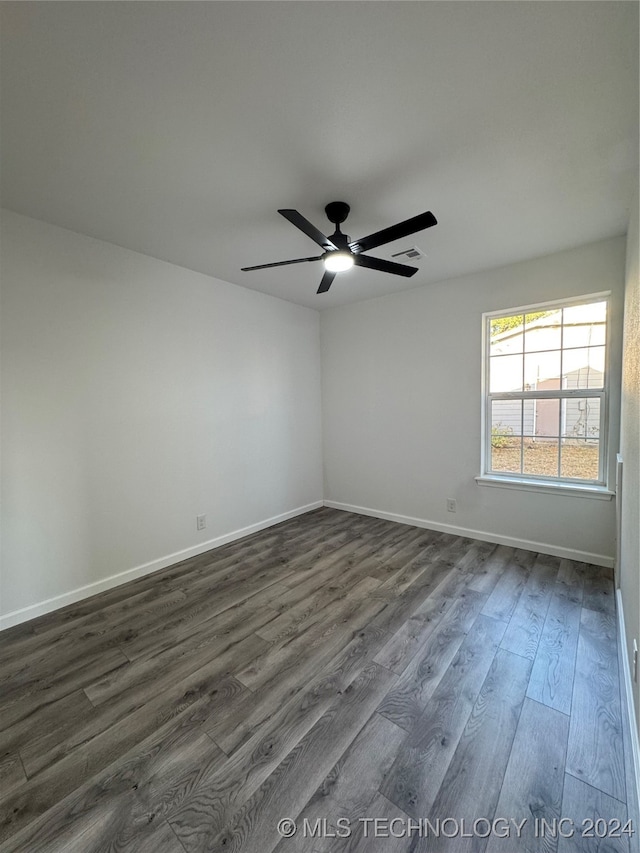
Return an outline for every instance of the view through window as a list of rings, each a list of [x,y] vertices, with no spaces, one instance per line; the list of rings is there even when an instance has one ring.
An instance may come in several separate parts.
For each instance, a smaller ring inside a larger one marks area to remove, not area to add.
[[[579,481],[604,485],[604,455],[602,445],[605,433],[607,360],[606,353],[608,300],[601,297],[597,300],[536,306],[534,310],[487,317],[485,364],[486,370],[486,420],[485,473],[513,477],[540,479],[548,482]]]

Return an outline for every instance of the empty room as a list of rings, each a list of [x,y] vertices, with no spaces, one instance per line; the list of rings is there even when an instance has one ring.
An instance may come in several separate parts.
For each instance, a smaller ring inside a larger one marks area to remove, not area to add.
[[[640,318],[638,176],[638,2],[279,0],[212,2],[17,2],[0,2],[1,280],[0,853],[636,853],[640,852],[638,644],[640,640]]]

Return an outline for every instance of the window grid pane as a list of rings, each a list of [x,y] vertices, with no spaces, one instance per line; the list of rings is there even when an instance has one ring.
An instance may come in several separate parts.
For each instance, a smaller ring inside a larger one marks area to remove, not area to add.
[[[533,428],[531,431],[531,435],[542,440],[546,438],[553,438],[558,439],[560,435],[559,426],[559,419],[560,401],[557,399],[538,399],[525,402],[525,407],[530,406],[532,410],[532,422]]]
[[[544,481],[573,480],[602,483],[601,444],[604,414],[607,300],[600,300],[523,314],[518,313],[488,319],[487,378],[488,444],[486,456],[491,472],[525,476]],[[528,392],[545,394],[541,397],[528,396]],[[576,391],[585,391],[584,396],[577,396]]]
[[[537,440],[533,437],[525,437],[523,441],[523,450],[524,456],[523,473],[528,476],[534,475],[557,478],[559,474],[558,438],[543,441]]]
[[[497,400],[492,402],[491,407],[491,429],[492,437],[520,435],[521,430],[521,420],[522,400]]]
[[[492,356],[490,360],[490,392],[511,391],[522,391],[523,357],[521,353],[514,355],[504,355]]]
[[[592,441],[581,445],[573,443],[561,444],[561,457],[560,476],[566,479],[573,479],[599,481],[600,460],[599,456],[600,450],[600,441]]]
[[[491,470],[496,473],[510,473],[521,474],[521,447],[522,441],[521,437],[511,437],[502,445],[496,446],[492,442],[491,449]]]
[[[524,321],[524,315],[520,314],[491,319],[489,327],[490,339],[490,350],[491,354],[522,352],[522,346],[523,344],[522,335],[518,333],[518,329],[521,328]]]
[[[565,388],[596,388],[600,389],[604,387],[605,348],[601,346],[596,347],[580,348],[564,350],[563,357],[564,361],[563,384]]]
[[[600,438],[601,404],[600,398],[596,397],[562,399],[562,422],[561,435],[565,443],[583,444],[592,441],[596,441]]]
[[[544,350],[525,354],[524,359],[525,368],[524,373],[524,390],[545,390],[560,389],[562,385],[561,378],[561,350]]]
[[[524,330],[524,352],[532,352],[547,349],[559,349],[561,345],[562,312],[557,308],[555,311],[537,312],[526,315]]]

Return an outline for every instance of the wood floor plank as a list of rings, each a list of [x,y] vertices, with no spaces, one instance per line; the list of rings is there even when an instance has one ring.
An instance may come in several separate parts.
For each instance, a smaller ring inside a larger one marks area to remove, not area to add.
[[[428,597],[423,602],[391,637],[389,641],[376,657],[375,661],[399,674],[403,672],[409,662],[432,633],[446,612],[452,605],[451,599],[443,598]]]
[[[292,701],[296,701],[295,697],[300,697],[303,702],[305,693],[310,692],[314,694],[324,691],[326,683],[332,683],[338,673],[340,677],[339,689],[346,689],[351,682],[364,668],[372,663],[377,652],[388,638],[386,632],[369,625],[361,630],[356,631],[352,639],[322,667],[318,668],[314,662],[302,661],[300,670],[289,668],[286,673],[276,672],[273,677],[256,692],[247,691],[229,706],[228,713],[219,713],[205,729],[227,754],[231,755],[267,724]]]
[[[81,688],[80,689],[57,700],[47,703],[0,731],[0,754],[20,750],[24,753],[26,749],[54,733],[62,738],[68,733],[76,729],[86,721],[95,716],[95,710]]]
[[[586,564],[582,562],[565,559],[561,559],[556,582],[563,590],[567,598],[575,603],[582,604],[586,569]]]
[[[488,554],[487,558],[478,566],[474,567],[473,573],[474,575],[469,584],[469,588],[475,591],[482,593],[490,594],[493,590],[507,565],[514,559],[515,553],[515,549],[504,545],[500,545]]]
[[[380,597],[383,605],[371,623],[391,633],[397,631],[416,610],[428,595],[433,592],[456,571],[449,563],[438,560],[429,564],[413,582],[409,587],[396,594],[395,588],[384,583],[376,590],[375,595]]]
[[[42,707],[75,692],[92,681],[103,676],[107,673],[112,673],[129,665],[128,659],[118,648],[85,659],[81,657],[76,661],[72,660],[58,670],[52,666],[45,676],[39,671],[34,674],[33,678],[24,678],[14,689],[6,691],[0,703],[0,717],[3,727],[8,727],[28,717]]]
[[[602,567],[587,566],[587,571],[584,580],[584,591],[583,606],[589,609],[611,614],[615,614],[615,592],[613,582],[609,576],[609,570]]]
[[[145,631],[123,650],[130,662],[134,663],[143,658],[147,659],[158,655],[198,635],[212,632],[220,635],[230,633],[238,626],[247,620],[259,619],[258,613],[265,611],[265,623],[277,617],[277,613],[270,605],[271,585],[256,596],[251,596],[220,612],[217,607],[212,607],[208,613],[205,608],[192,618],[184,618],[174,619],[175,614],[171,614],[171,624]]]
[[[3,752],[0,756],[0,791],[10,790],[24,784],[27,780],[24,768],[20,757],[17,753]]]
[[[20,786],[5,792],[0,799],[0,841],[32,825],[35,832],[41,826],[40,817],[56,807],[75,791],[91,784],[93,778],[104,773],[110,778],[119,771],[119,762],[126,763],[128,754],[147,738],[156,738],[181,727],[185,720],[190,722],[203,704],[207,708],[206,720],[211,709],[226,703],[228,695],[242,688],[231,679],[218,679],[215,685],[167,719],[150,714],[148,708],[143,708],[121,723],[110,727],[50,765]],[[196,718],[199,727],[203,720]],[[63,824],[68,818],[63,816],[61,820]]]
[[[449,564],[453,568],[459,568],[458,564],[472,547],[479,543],[475,540],[466,537],[449,534],[442,534],[433,541],[437,548],[437,558],[440,562]],[[459,570],[464,571],[464,569]]]
[[[527,696],[565,714],[570,714],[581,611],[580,605],[558,593],[552,597],[543,628],[527,692]]]
[[[516,550],[513,560],[509,561],[501,576],[496,584],[483,609],[483,614],[502,621],[509,622],[517,605],[528,578],[536,556],[533,552]]]
[[[479,613],[486,599],[485,595],[469,590],[464,590],[454,599],[447,597],[440,598],[435,594],[427,598],[406,620],[376,657],[377,662],[399,674],[403,673],[412,658],[422,650],[430,637],[444,618],[448,625],[454,624],[464,632],[464,626],[470,625]],[[453,613],[448,613],[453,606]]]
[[[320,621],[315,613],[309,624],[301,624],[301,633],[292,638],[287,637],[282,643],[274,643],[268,646],[262,654],[252,660],[248,666],[235,671],[236,678],[250,689],[254,691],[267,682],[276,672],[281,678],[289,666],[295,667],[302,651],[312,649],[314,666],[319,666],[321,661],[327,661],[343,647],[351,636],[353,630],[351,626],[354,619],[357,626],[363,624],[367,619],[361,615],[369,593],[378,587],[379,581],[368,578],[361,580],[340,602],[329,602],[327,619]],[[371,606],[374,610],[379,605],[374,601],[370,601]]]
[[[169,616],[157,621],[155,625],[131,629],[127,635],[119,641],[119,647],[131,661],[158,649],[170,647],[173,643],[173,636],[182,634],[186,630],[201,623],[208,623],[213,618],[259,594],[267,594],[271,587],[287,578],[293,570],[286,564],[282,566],[255,567],[228,577],[222,582],[209,578],[193,583],[189,598],[182,607],[175,609]]]
[[[494,819],[503,778],[513,743],[531,668],[531,661],[499,648],[476,701],[434,801],[428,813],[432,820],[450,817],[464,818],[471,826],[477,818]],[[488,839],[473,834],[465,835],[461,833],[455,840],[455,853],[484,850]],[[432,839],[420,838],[414,848],[416,852],[430,850],[452,850],[451,840],[444,838]]]
[[[567,819],[566,827],[558,842],[558,853],[630,853],[638,849],[638,827],[635,832],[631,839],[627,833],[618,833],[619,828],[625,826],[627,819],[627,810],[624,804],[567,773],[565,780],[562,807],[562,817]],[[605,833],[605,838],[599,838],[594,831],[591,837],[590,830],[597,821],[601,822],[598,828]]]
[[[487,563],[498,547],[495,543],[483,541],[474,541],[463,556],[456,562],[456,567],[463,570],[479,575],[482,574],[485,563]]]
[[[566,772],[619,800],[625,801],[626,792],[622,748],[622,721],[620,703],[611,699],[619,694],[618,664],[616,640],[616,625],[614,617],[610,614],[583,608],[578,645],[572,702]]]
[[[414,729],[445,674],[457,656],[469,632],[468,645],[475,644],[481,648],[497,636],[501,639],[506,625],[484,617],[476,619],[477,613],[473,605],[475,599],[468,597],[457,600],[402,673],[393,689],[389,691],[377,711],[408,732]]]
[[[406,537],[402,537],[399,541],[394,539],[391,544],[382,547],[377,556],[379,567],[379,574],[371,574],[385,581],[391,580],[406,565],[422,553],[427,548],[437,543],[442,547],[450,542],[452,537],[422,528],[412,528]]]
[[[75,724],[61,729],[51,728],[26,741],[20,751],[28,773],[37,779],[39,774],[51,767],[48,786],[63,788],[68,791],[84,782],[90,776],[100,771],[168,721],[188,712],[189,708],[207,697],[220,697],[219,713],[239,695],[248,691],[238,682],[225,674],[227,660],[211,660],[203,667],[184,677],[173,673],[160,682],[131,695],[126,694],[94,709],[92,714],[85,719],[76,718]],[[250,656],[264,647],[261,640],[249,637],[234,653]]]
[[[356,570],[361,576],[367,576],[377,579],[386,589],[394,579],[400,577],[404,569],[415,560],[432,551],[435,542],[442,535],[422,529],[416,529],[415,533],[410,534],[407,538],[399,536],[397,531],[393,534],[387,534],[384,539],[375,544],[370,553],[363,556],[359,555]]]
[[[352,825],[353,834],[347,847],[348,853],[406,853],[409,849],[410,837],[402,833],[407,832],[407,816],[381,794],[377,794],[367,808],[366,813],[361,821]]]
[[[187,804],[170,818],[170,822],[186,847],[193,845],[211,844],[234,814],[249,800],[304,737],[313,729],[317,722],[328,714],[332,718],[333,708],[340,706],[344,699],[355,714],[360,701],[369,695],[369,685],[374,682],[373,696],[378,696],[378,690],[392,682],[395,676],[374,664],[370,664],[363,669],[356,667],[356,675],[347,667],[315,680],[307,690],[295,697],[229,757],[222,767],[200,779]],[[313,785],[306,799],[308,799],[331,766]],[[185,837],[195,830],[196,841],[187,843]]]
[[[125,853],[184,853],[184,849],[165,820],[157,820],[142,832],[129,831],[122,827],[123,822],[131,826],[131,815],[132,799],[126,794],[115,794],[86,816],[85,823],[78,820],[58,830],[55,838],[48,839],[44,844],[37,843],[32,847],[27,848],[11,846],[6,848],[6,853],[22,853],[26,849],[41,853],[102,853],[107,849]],[[104,837],[114,838],[114,842],[108,849],[104,845]]]
[[[534,660],[550,602],[559,566],[559,559],[539,554],[513,613],[502,641],[501,647],[508,651]]]
[[[221,634],[215,621],[209,620],[200,632],[159,653],[140,658],[115,672],[88,685],[84,689],[88,698],[95,707],[117,696],[139,690],[146,685],[155,683],[169,671],[178,671],[184,676],[205,666],[210,659],[228,658],[230,667],[241,666],[242,654],[236,658],[235,649],[243,641],[255,634],[256,630],[275,616],[274,611],[264,608]],[[256,644],[264,650],[269,647],[268,641],[263,641]]]
[[[7,851],[29,850],[33,853],[44,853],[53,849],[72,850],[76,853],[99,853],[104,850],[104,836],[106,830],[113,850],[136,850],[136,846],[146,835],[145,830],[153,821],[179,806],[197,783],[200,775],[211,771],[226,761],[226,756],[201,730],[201,724],[224,699],[224,687],[214,696],[208,696],[182,716],[169,721],[123,756],[119,762],[108,766],[99,774],[47,810],[41,809],[36,819],[14,836],[6,847]]]
[[[376,531],[379,527],[379,520],[360,516],[360,520],[351,523],[345,522],[338,532],[333,532],[330,536],[319,538],[314,543],[313,538],[307,543],[307,547],[301,549],[298,543],[292,543],[292,556],[286,560],[286,566],[292,570],[291,584],[296,582],[296,575],[303,577],[308,572],[315,571],[323,561],[330,561],[334,553],[347,543],[353,540],[361,541],[363,537],[371,536],[371,530]],[[278,560],[282,564],[282,558]]]
[[[296,817],[296,821],[301,830],[290,839],[283,839],[276,848],[277,853],[308,853],[309,844],[313,845],[314,853],[329,853],[339,847],[349,846],[346,837],[343,844],[336,844],[336,838],[332,836],[331,829],[336,833],[345,822],[357,832],[359,819],[370,814],[370,804],[378,796],[378,788],[387,773],[406,734],[403,730],[374,713],[352,744],[329,772],[302,810]],[[312,841],[304,832],[305,826],[322,828]],[[386,801],[392,811],[396,808]],[[324,833],[325,825],[329,831]]]
[[[380,581],[363,573],[361,567],[362,560],[375,552],[377,537],[372,537],[369,541],[345,552],[333,558],[324,569],[310,573],[308,577],[299,584],[292,586],[271,605],[278,610],[280,615],[267,625],[259,629],[258,633],[264,638],[273,642],[296,632],[309,620],[318,618],[323,610],[333,602],[341,600],[350,594],[352,589],[360,583],[365,583],[372,588],[379,586]],[[338,575],[336,569],[339,564],[340,570]]]
[[[412,539],[413,544],[409,547],[401,540],[395,539],[390,545],[380,548],[377,553],[362,561],[361,566],[362,570],[366,570],[367,574],[380,580],[385,584],[391,582],[402,570],[405,565],[417,556],[425,549],[434,546],[440,547],[451,538],[446,534],[439,534],[432,532],[430,538],[425,536],[426,531],[422,528],[419,535],[414,535]]]
[[[373,713],[382,696],[397,677],[375,663],[362,672],[345,692],[286,756],[256,791],[242,804],[222,827],[218,829],[218,819],[211,819],[211,812],[216,812],[216,806],[203,791],[191,798],[180,812],[168,820],[188,853],[214,853],[240,847],[247,853],[270,853],[280,840],[274,815],[298,814],[318,785],[346,750]]]
[[[288,608],[306,602],[317,593],[332,589],[340,589],[364,577],[371,577],[382,581],[388,579],[389,565],[382,566],[382,554],[394,555],[407,546],[407,535],[397,529],[397,524],[389,530],[388,525],[380,530],[376,528],[373,532],[351,541],[331,554],[328,559],[314,565],[312,572],[298,573],[286,579],[287,591],[273,605],[282,613]],[[427,541],[423,531],[419,531],[420,535],[410,537],[411,554],[423,547],[423,543]]]
[[[264,639],[278,647],[283,643],[306,631],[313,626],[324,619],[328,610],[333,606],[339,607],[342,602],[350,596],[355,588],[357,596],[359,585],[364,579],[351,577],[347,579],[341,579],[339,583],[328,585],[324,588],[311,593],[296,605],[282,610],[271,620],[263,626],[257,629],[256,633]],[[372,579],[365,584],[373,584],[378,585],[379,581]]]
[[[12,684],[19,684],[22,673],[28,673],[31,678],[39,671],[46,671],[50,663],[52,652],[55,648],[56,660],[61,667],[65,662],[78,660],[80,644],[83,657],[115,648],[129,636],[132,619],[139,628],[144,628],[154,620],[164,618],[168,610],[188,599],[182,590],[175,590],[159,596],[157,590],[149,589],[86,616],[71,626],[63,623],[43,633],[34,633],[14,648],[14,653],[11,660],[4,659],[0,665],[2,676],[2,688],[9,679]]]
[[[415,723],[409,734],[380,790],[382,794],[413,818],[420,818],[429,814],[486,677],[490,670],[504,629],[503,623],[480,616],[432,696],[423,713]]]
[[[569,720],[568,716],[530,699],[525,699],[519,721],[495,814],[517,822],[519,830],[512,826],[509,834],[501,837],[497,834],[491,835],[487,848],[487,853],[512,853],[516,850],[520,853],[555,853],[558,839],[549,837],[542,839],[536,833],[536,820],[544,819],[550,824],[562,817],[562,800]]]
[[[444,568],[448,569],[455,564],[455,558],[450,555],[450,550],[453,546],[443,548],[438,535],[432,535],[420,552],[402,565],[395,573],[382,583],[381,588],[385,593],[389,593],[394,596],[398,596],[407,591],[417,579],[423,576],[425,572],[431,571],[435,564],[440,564]]]

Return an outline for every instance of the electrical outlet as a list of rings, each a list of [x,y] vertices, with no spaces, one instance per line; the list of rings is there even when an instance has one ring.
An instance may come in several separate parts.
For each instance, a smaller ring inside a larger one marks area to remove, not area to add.
[[[446,507],[448,512],[456,512],[457,510],[457,506],[456,501],[457,500],[450,498],[446,500]]]
[[[196,516],[196,526],[198,531],[204,530],[206,527],[206,514]]]
[[[637,682],[638,670],[638,644],[637,639],[633,639],[633,678],[634,682]]]

